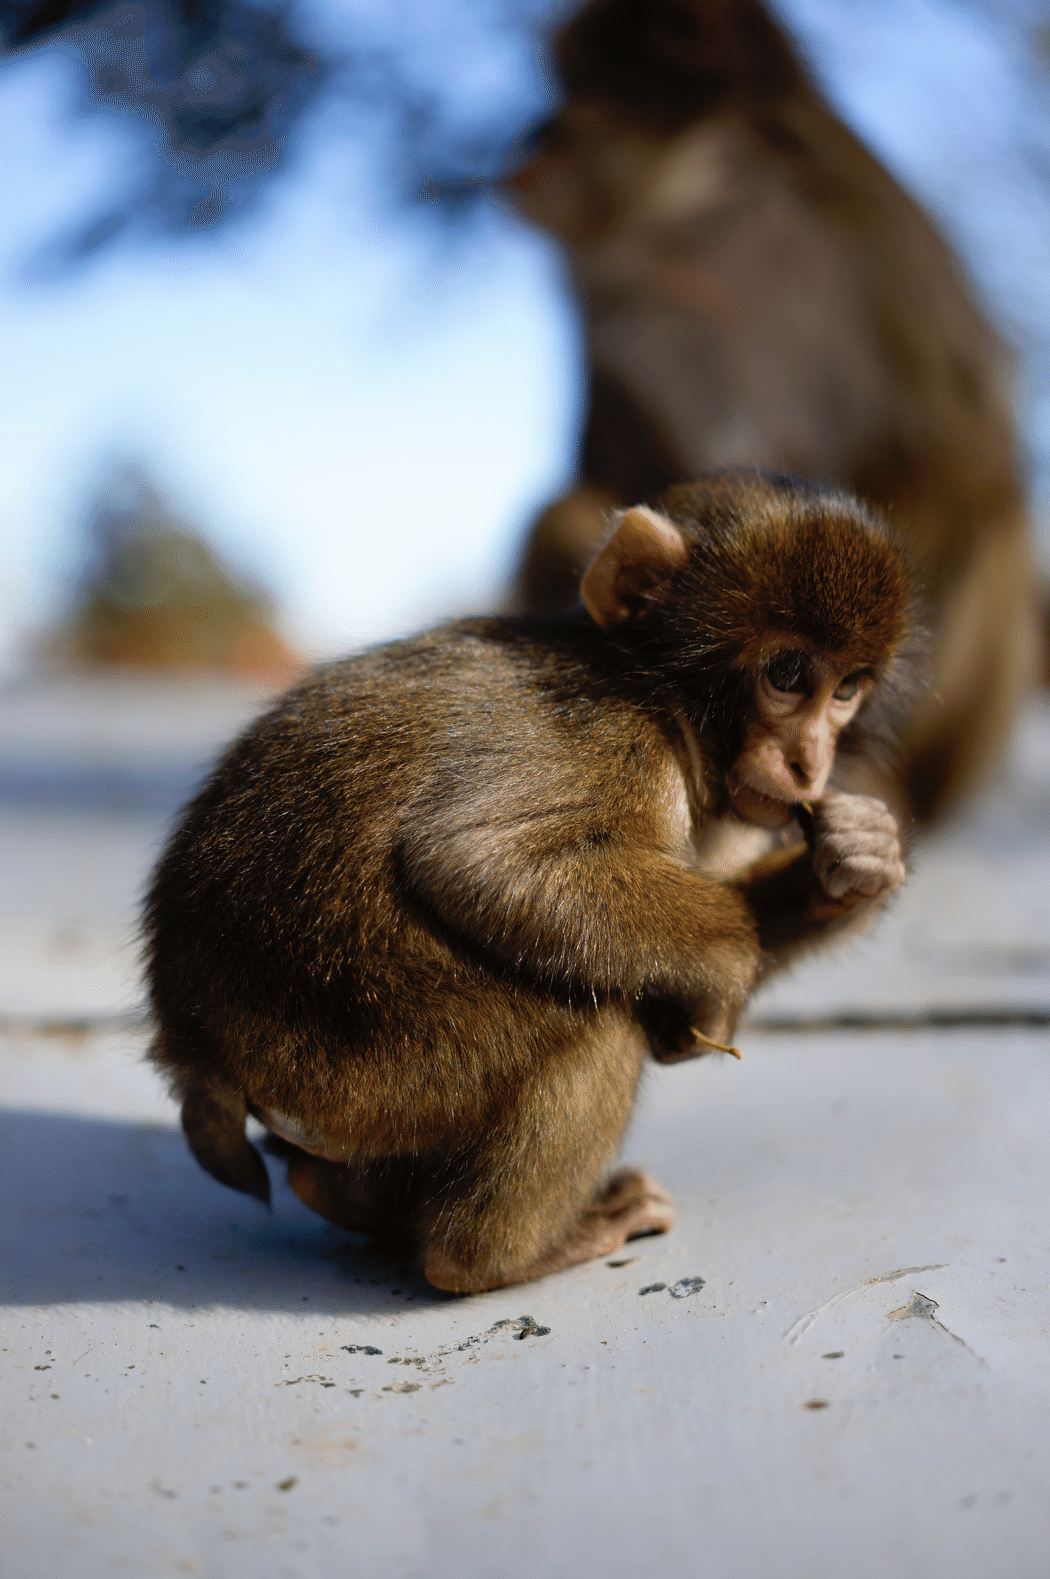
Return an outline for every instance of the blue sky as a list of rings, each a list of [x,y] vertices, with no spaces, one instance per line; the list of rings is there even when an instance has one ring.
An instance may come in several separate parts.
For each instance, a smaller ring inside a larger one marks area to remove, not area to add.
[[[341,650],[495,601],[528,517],[570,475],[581,378],[578,334],[552,249],[497,211],[453,251],[418,223],[397,222],[384,207],[364,156],[320,118],[299,173],[246,228],[109,250],[62,283],[24,283],[20,268],[38,244],[98,207],[125,173],[129,139],[143,135],[122,121],[76,118],[77,68],[70,56],[52,49],[26,59],[0,76],[0,353],[5,371],[0,383],[0,666],[16,664],[29,634],[55,615],[67,593],[87,501],[108,463],[128,457],[145,460],[185,513],[201,523],[232,562],[264,579],[278,595],[285,628],[312,655]],[[1047,149],[1047,82],[1014,28],[961,4],[793,0],[788,15],[842,112],[933,211],[985,285],[999,322],[1021,348],[1019,391],[1040,499],[1050,474],[1050,382],[1048,376],[1050,180],[1029,157]]]

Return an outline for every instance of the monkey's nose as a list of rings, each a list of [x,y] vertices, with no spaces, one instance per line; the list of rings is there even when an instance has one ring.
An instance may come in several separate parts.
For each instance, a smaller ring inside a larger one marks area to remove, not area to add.
[[[784,758],[797,790],[807,797],[816,797],[822,793],[828,778],[834,754],[834,744],[819,715],[800,718],[797,726],[784,741],[785,749]]]
[[[789,770],[798,790],[811,797],[818,797],[826,786],[830,768],[828,754],[818,748],[812,750],[800,749],[788,760]]]

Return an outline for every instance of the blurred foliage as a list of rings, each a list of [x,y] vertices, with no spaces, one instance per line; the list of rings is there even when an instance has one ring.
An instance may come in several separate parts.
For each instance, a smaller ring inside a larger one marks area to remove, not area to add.
[[[459,6],[404,0],[397,7],[358,2],[307,23],[300,8],[253,0],[0,0],[0,60],[54,45],[76,53],[86,74],[81,113],[124,113],[154,130],[152,154],[136,174],[131,149],[120,197],[83,227],[54,244],[47,261],[51,270],[69,268],[117,236],[214,225],[254,210],[273,177],[293,170],[307,127],[324,102],[335,109],[340,132],[365,139],[387,166],[388,183],[403,200],[444,198],[454,210],[470,206],[501,166],[523,122],[547,112],[550,96],[537,64],[537,42],[557,12],[552,0],[467,0]]]
[[[118,200],[59,249],[72,262],[130,228],[203,227],[258,200],[261,183],[247,178],[271,176],[277,169],[279,148],[316,104],[330,72],[293,32],[286,16],[245,0],[149,0],[129,4],[95,0],[6,0],[2,13],[4,50],[12,54],[56,42],[77,53],[86,69],[85,111],[121,111],[156,127],[156,158]]]
[[[508,166],[516,138],[555,107],[559,92],[548,45],[557,26],[576,6],[567,0],[227,0],[0,0],[0,61],[53,45],[75,52],[85,69],[82,114],[124,114],[150,133],[149,157],[137,162],[131,148],[117,197],[87,223],[48,248],[46,269],[62,273],[117,237],[213,226],[253,212],[276,178],[292,172],[323,106],[330,110],[323,135],[352,138],[386,168],[380,184],[403,204],[426,202],[429,217],[469,215],[492,178]],[[1049,31],[1044,0],[946,0],[1012,31],[1032,59],[1046,61]]]
[[[127,464],[115,469],[88,516],[89,555],[69,616],[50,646],[50,656],[61,664],[124,665],[153,668],[205,667],[245,672],[288,671],[295,665],[294,657],[272,625],[272,599],[225,568],[197,528],[179,518],[149,474],[141,466]]]

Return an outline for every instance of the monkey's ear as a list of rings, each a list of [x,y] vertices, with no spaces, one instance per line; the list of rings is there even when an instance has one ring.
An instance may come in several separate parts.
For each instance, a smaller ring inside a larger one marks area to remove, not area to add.
[[[689,546],[673,521],[646,506],[636,506],[623,513],[612,536],[595,557],[583,575],[580,591],[585,607],[599,626],[626,621],[644,610],[654,593],[662,589],[689,558]]]

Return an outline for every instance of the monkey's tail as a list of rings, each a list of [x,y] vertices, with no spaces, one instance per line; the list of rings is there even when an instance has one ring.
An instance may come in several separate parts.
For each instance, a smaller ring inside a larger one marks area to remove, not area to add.
[[[270,1182],[265,1164],[260,1154],[244,1135],[247,1110],[244,1092],[220,1086],[191,1077],[182,1083],[182,1126],[190,1147],[198,1163],[220,1183],[270,1204]]]

